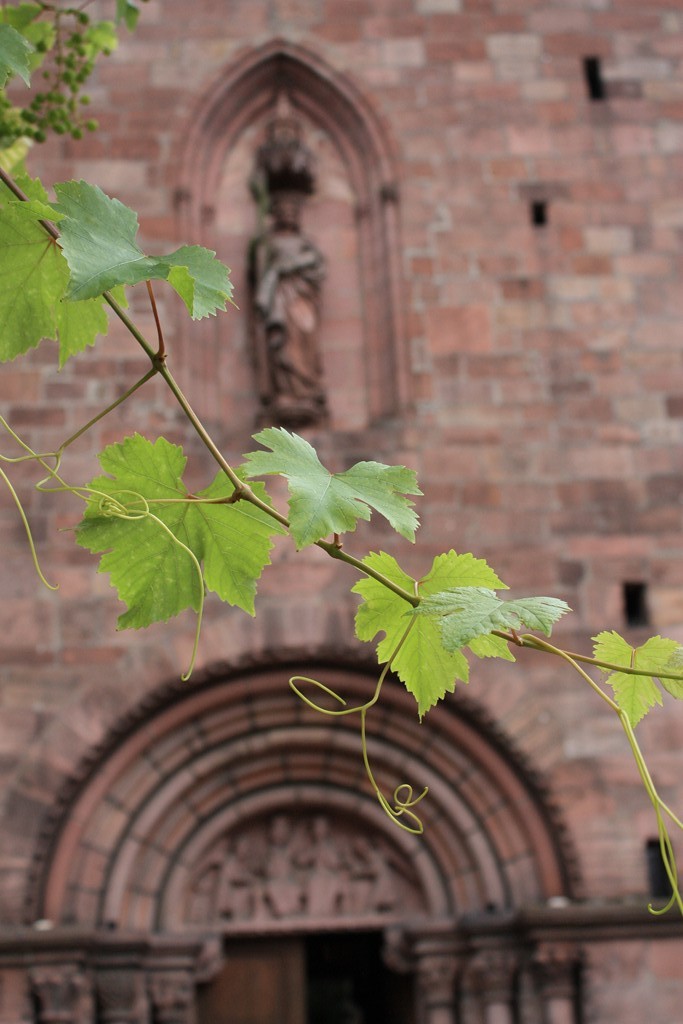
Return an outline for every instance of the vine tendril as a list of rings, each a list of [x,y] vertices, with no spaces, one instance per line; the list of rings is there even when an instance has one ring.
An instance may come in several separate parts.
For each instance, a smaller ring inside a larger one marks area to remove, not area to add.
[[[407,638],[416,621],[412,618],[378,678],[373,694],[369,700],[359,705],[348,707],[345,699],[333,689],[319,680],[299,675],[290,678],[289,685],[292,691],[311,709],[327,716],[336,717],[359,714],[361,722],[360,730],[363,761],[367,777],[383,810],[397,826],[413,834],[422,834],[424,830],[423,822],[412,809],[428,794],[426,785],[419,795],[415,796],[413,788],[409,783],[401,783],[395,789],[392,795],[393,805],[384,795],[375,779],[370,763],[367,742],[366,723],[368,711],[378,702],[384,682],[393,662]],[[298,683],[304,683],[312,685],[343,706],[343,709],[330,709],[318,704],[304,693]],[[405,818],[411,823],[408,824],[401,818]]]

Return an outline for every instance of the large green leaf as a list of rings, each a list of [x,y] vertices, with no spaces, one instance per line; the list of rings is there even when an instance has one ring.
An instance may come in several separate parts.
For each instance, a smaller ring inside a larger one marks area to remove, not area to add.
[[[33,71],[44,61],[46,53],[53,46],[56,35],[54,20],[50,18],[40,20],[44,12],[43,6],[35,3],[4,4],[0,9],[0,23],[13,28],[30,44],[30,52],[28,58],[29,73]]]
[[[231,301],[232,288],[228,269],[215,258],[215,253],[196,246],[185,246],[168,256],[150,257],[141,250],[136,241],[138,226],[137,214],[119,201],[109,197],[98,188],[83,181],[55,185],[58,202],[55,207],[62,216],[60,243],[71,272],[68,297],[73,300],[91,299],[120,284],[133,284],[148,280],[168,280],[184,301],[192,317],[197,319],[226,308],[226,302]]]
[[[56,309],[59,349],[59,365],[61,369],[69,358],[94,345],[97,337],[106,335],[109,327],[108,306],[103,298],[99,296],[92,299],[72,301],[64,297]],[[125,308],[127,304],[124,287],[120,286],[112,290],[111,295],[121,307]]]
[[[378,662],[385,663],[392,658],[392,669],[416,698],[420,717],[448,692],[453,692],[457,680],[467,681],[470,668],[462,651],[445,650],[437,621],[430,616],[414,616],[411,605],[376,579],[369,577],[355,584],[353,591],[364,598],[356,613],[356,633],[359,639],[370,642],[379,633],[385,634],[377,646]],[[393,557],[385,553],[372,553],[363,560],[369,569],[381,574],[410,594],[420,595],[422,600],[450,585],[477,586],[484,583],[501,588],[505,586],[484,560],[475,558],[470,554],[459,555],[452,551],[436,556],[429,574],[417,582],[403,571]],[[472,651],[479,657],[500,657],[514,661],[504,641],[472,644]],[[396,655],[391,658],[409,626],[410,630]],[[494,636],[486,640],[499,641]]]
[[[8,79],[14,75],[19,75],[28,86],[30,80],[30,57],[33,52],[34,48],[26,37],[9,24],[0,24],[0,88],[5,86]]]
[[[67,288],[69,274],[67,265],[57,245],[39,223],[44,211],[39,200],[28,203],[7,200],[3,194],[0,206],[0,274],[3,284],[0,290],[0,361],[8,361],[38,345],[43,338],[55,339],[57,333],[56,309]]]
[[[112,584],[128,607],[119,619],[119,628],[137,628],[168,619],[186,608],[199,609],[203,584],[188,548],[203,566],[203,581],[224,600],[253,614],[256,582],[269,559],[272,535],[284,532],[275,520],[246,503],[220,504],[234,490],[221,473],[207,490],[190,497],[181,479],[187,461],[181,449],[162,438],[153,443],[137,434],[107,448],[100,455],[100,464],[108,475],[97,477],[88,485],[93,494],[77,532],[78,542],[92,552],[102,554],[98,571],[110,573]],[[120,514],[111,514],[112,501],[123,507]]]
[[[314,448],[304,439],[281,428],[267,428],[253,437],[271,452],[253,452],[245,455],[247,477],[277,474],[287,477],[290,496],[289,506],[291,531],[299,550],[327,536],[355,530],[358,519],[369,520],[373,509],[383,515],[398,533],[412,541],[418,524],[418,518],[405,494],[421,494],[413,471],[401,466],[390,466],[373,462],[360,462],[343,473],[331,474],[320,462]]]
[[[653,706],[662,705],[662,696],[655,680],[660,673],[669,673],[677,671],[676,660],[682,648],[676,641],[656,636],[649,639],[641,646],[634,648],[615,631],[604,631],[594,637],[594,656],[597,660],[630,669],[642,669],[642,675],[602,669],[608,673],[607,682],[612,687],[617,704],[625,712],[632,727],[636,726]],[[661,683],[674,697],[683,698],[683,680],[661,679]]]
[[[0,271],[5,284],[0,292],[0,361],[10,360],[36,346],[44,339],[59,339],[59,367],[71,356],[95,342],[96,337],[107,333],[109,320],[102,297],[75,302],[66,297],[69,278],[69,268],[58,245],[41,224],[41,220],[60,220],[61,216],[48,203],[47,195],[40,182],[23,173],[17,173],[14,179],[28,197],[28,201],[18,200],[4,184],[0,184]],[[124,289],[120,288],[115,291],[118,302],[125,305]]]
[[[505,601],[500,599],[493,590],[483,587],[466,587],[451,588],[426,596],[416,610],[417,616],[428,616],[438,621],[444,646],[449,650],[458,650],[480,637],[486,636],[496,629],[517,629],[524,627],[540,631],[549,636],[554,623],[571,609],[563,600],[546,597],[536,597]]]
[[[108,329],[108,316],[100,297],[79,302],[65,301],[60,302],[56,310],[60,351],[59,364],[61,368],[69,358],[93,344],[97,336],[106,334]]]

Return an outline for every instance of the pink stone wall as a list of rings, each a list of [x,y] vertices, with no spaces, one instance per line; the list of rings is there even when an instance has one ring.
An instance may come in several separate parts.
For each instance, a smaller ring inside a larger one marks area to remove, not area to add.
[[[364,346],[372,346],[355,286],[361,274],[351,176],[331,135],[307,123],[320,155],[321,186],[306,227],[333,266],[322,344],[332,416],[330,428],[307,433],[333,469],[367,457],[417,468],[423,491],[419,543],[412,549],[377,522],[347,539],[350,552],[390,549],[408,571],[423,575],[435,554],[452,547],[488,558],[516,594],[547,593],[566,598],[576,613],[558,633],[567,645],[587,652],[590,636],[605,628],[624,629],[622,583],[647,583],[651,626],[626,631],[635,644],[657,631],[683,642],[683,304],[680,280],[683,263],[683,15],[677,2],[606,0],[351,0],[195,1],[149,0],[136,33],[99,69],[91,94],[101,131],[78,142],[51,142],[30,157],[46,182],[85,177],[140,211],[142,244],[155,253],[204,239],[183,235],[177,194],[190,131],[234,61],[276,39],[308,52],[361,95],[384,132],[397,176],[396,350],[408,372],[404,415],[373,420],[364,399]],[[81,516],[77,502],[61,495],[48,501],[31,490],[34,472],[25,465],[11,471],[33,523],[44,571],[60,592],[42,590],[32,572],[20,522],[6,492],[0,493],[2,682],[0,693],[0,858],[0,918],[20,923],[29,867],[45,816],[67,779],[129,710],[186,666],[194,629],[189,617],[134,634],[114,632],[118,601],[90,555],[76,548],[68,531]],[[644,843],[657,829],[615,720],[561,666],[527,654],[514,666],[477,663],[469,691],[543,777],[572,834],[588,900],[645,900]],[[199,667],[270,651],[353,648],[351,572],[312,550],[298,554],[281,544],[261,586],[256,620],[209,602]],[[52,448],[146,371],[145,358],[116,326],[108,340],[58,373],[50,345],[0,371],[1,411],[38,451]],[[191,325],[161,285],[157,290],[174,372],[232,460],[251,449],[258,408],[245,325],[246,295],[236,295],[239,308],[208,324]],[[680,948],[607,944],[590,975],[589,1021],[670,1024],[683,1000]],[[189,480],[205,483],[214,472],[159,382],[151,382],[134,403],[112,414],[71,450],[63,470],[72,483],[96,474],[95,451],[133,430],[183,443],[193,457]],[[245,134],[223,164],[213,241],[243,287],[242,245],[251,228],[245,185],[250,135]],[[669,700],[638,732],[665,800],[683,809],[683,708]],[[587,96],[582,59],[600,57],[608,98],[592,103]],[[155,331],[143,288],[131,294],[132,314],[151,338]],[[546,202],[547,225],[531,225],[532,202]]]

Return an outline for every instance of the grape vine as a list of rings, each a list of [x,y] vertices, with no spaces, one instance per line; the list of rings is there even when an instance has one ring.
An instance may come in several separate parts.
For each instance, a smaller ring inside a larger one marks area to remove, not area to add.
[[[208,249],[188,244],[165,256],[149,256],[137,245],[137,214],[84,180],[54,184],[55,201],[22,168],[16,144],[40,140],[48,130],[79,137],[81,92],[96,56],[115,46],[114,23],[90,24],[85,8],[32,3],[0,8],[0,85],[16,74],[28,83],[50,53],[47,90],[24,108],[14,107],[3,93],[0,116],[0,269],[6,287],[0,295],[0,361],[10,362],[47,340],[57,342],[60,367],[106,333],[110,313],[119,319],[150,362],[149,369],[112,403],[50,452],[36,452],[2,416],[0,425],[16,454],[0,453],[0,476],[16,505],[40,580],[53,588],[41,571],[29,521],[10,476],[12,464],[32,462],[41,474],[36,486],[42,493],[67,492],[82,503],[82,517],[76,531],[76,543],[96,555],[124,605],[118,628],[138,628],[166,621],[190,609],[196,616],[196,634],[187,679],[197,656],[205,596],[210,590],[226,603],[254,616],[257,583],[269,564],[274,537],[288,534],[297,550],[314,545],[358,574],[352,590],[360,598],[354,629],[360,642],[377,642],[378,680],[370,700],[353,707],[322,681],[296,675],[289,681],[292,692],[314,710],[331,717],[358,715],[364,770],[382,808],[400,827],[419,834],[423,827],[416,808],[428,794],[399,783],[390,799],[378,788],[367,753],[366,722],[391,672],[415,698],[420,718],[470,675],[470,659],[497,658],[513,662],[519,648],[559,658],[617,715],[655,814],[662,856],[673,894],[665,909],[683,907],[670,828],[683,830],[683,822],[660,797],[635,736],[635,727],[667,694],[683,700],[683,646],[657,635],[635,649],[615,631],[596,635],[592,657],[573,653],[549,643],[554,624],[570,610],[564,601],[542,596],[506,600],[499,595],[508,588],[484,559],[450,550],[437,556],[425,576],[415,580],[387,552],[370,552],[360,560],[344,550],[342,536],[376,513],[403,538],[413,543],[419,522],[412,499],[422,494],[412,469],[363,461],[340,473],[330,473],[305,438],[272,426],[253,436],[258,446],[235,468],[225,458],[173,376],[151,282],[164,282],[178,293],[193,321],[225,311],[233,303],[229,270]],[[68,483],[62,465],[69,446],[118,406],[131,400],[153,377],[160,377],[216,464],[216,475],[202,490],[190,491],[184,482],[187,459],[182,448],[161,437],[152,440],[136,433],[106,447],[99,455],[101,473],[85,484]],[[149,341],[126,313],[125,287],[145,282],[157,330],[156,344]],[[260,477],[284,476],[289,492],[287,514],[275,507]],[[116,20],[132,28],[139,12],[131,0],[116,0]],[[601,674],[597,682],[586,666]]]

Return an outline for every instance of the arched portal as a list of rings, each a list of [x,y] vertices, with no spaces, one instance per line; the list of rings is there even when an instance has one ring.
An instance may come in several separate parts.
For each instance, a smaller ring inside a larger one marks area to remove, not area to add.
[[[414,975],[416,991],[453,1002],[460,970],[482,958],[471,931],[472,916],[510,914],[574,896],[576,880],[566,839],[538,786],[515,755],[466,702],[456,698],[420,726],[412,700],[398,684],[385,687],[382,703],[368,720],[368,752],[376,779],[388,795],[400,783],[430,791],[419,807],[425,834],[416,836],[398,828],[381,809],[364,776],[356,718],[326,719],[297,700],[285,683],[293,666],[226,671],[188,690],[169,687],[110,746],[97,765],[93,765],[63,811],[51,848],[37,869],[35,903],[29,914],[54,924],[117,934],[140,934],[182,941],[213,935],[220,943],[296,941],[312,935],[383,934],[387,961]],[[352,703],[363,702],[375,687],[373,673],[323,661],[296,668],[324,681]],[[502,930],[493,947],[517,958],[524,943]]]

